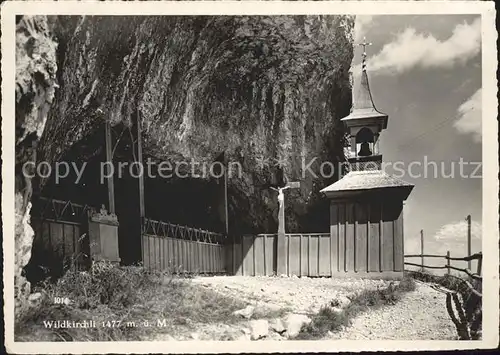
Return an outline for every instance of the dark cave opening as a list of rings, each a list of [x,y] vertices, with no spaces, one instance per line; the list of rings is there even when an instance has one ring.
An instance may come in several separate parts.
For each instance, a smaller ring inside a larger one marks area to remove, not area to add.
[[[164,161],[146,152],[143,157],[144,205],[145,217],[153,220],[202,229],[225,234],[225,207],[224,178],[206,177],[206,178],[194,177],[189,167],[183,174],[164,177],[158,172],[158,165]],[[75,144],[59,159],[58,163],[66,163],[69,168],[65,177],[57,181],[54,175],[43,182],[36,178],[34,185],[37,196],[91,206],[98,211],[104,205],[109,212],[108,188],[106,179],[102,176],[106,159],[105,144],[105,124],[100,124],[84,139]],[[114,127],[113,150],[115,212],[118,218],[118,245],[121,264],[126,265],[140,264],[142,260],[141,228],[143,223],[140,212],[139,178],[136,169],[131,167],[137,158],[134,134],[128,134],[129,127],[120,124]],[[270,187],[283,186],[286,182],[281,169],[269,171],[270,176],[264,184],[255,185],[247,191],[238,181],[228,181],[227,202],[230,237],[246,234],[277,233],[277,213],[276,192],[271,192]],[[291,190],[287,192],[285,218],[287,233],[308,232],[323,232],[328,229],[329,211],[328,201],[317,197],[310,203],[308,208],[297,209],[297,204],[304,199],[300,190]],[[36,279],[36,263],[43,263],[44,256],[35,249],[40,247],[40,243],[33,243],[30,280]],[[54,262],[44,263],[57,270],[56,277],[62,275],[62,267],[54,267]],[[176,162],[173,158],[164,160],[174,167]],[[145,167],[149,160],[155,161],[151,169]],[[32,216],[40,212],[33,209]],[[254,201],[262,201],[253,206]],[[134,132],[134,127],[129,131]]]
[[[161,177],[154,165],[150,172],[144,167],[144,196],[145,218],[223,233],[225,232],[224,211],[224,184],[222,178],[192,178],[187,173],[185,177]],[[38,177],[34,178],[35,193],[34,198],[54,199],[93,207],[98,212],[103,204],[109,212],[108,190],[107,181],[103,175],[106,158],[104,125],[100,124],[84,139],[75,144],[55,163],[51,164],[53,173],[50,177],[44,180]],[[133,135],[124,134],[113,141],[114,151],[113,161],[114,171],[113,177],[114,185],[115,212],[118,218],[119,253],[122,265],[136,264],[142,261],[141,248],[141,225],[139,187],[139,178],[136,169],[130,167],[137,156],[133,152],[134,146]],[[61,171],[63,162],[69,167],[67,176],[58,179],[54,174],[55,167],[58,163]],[[40,254],[44,251],[33,250],[33,260],[41,261]],[[114,128],[115,133],[129,128],[121,124]],[[42,212],[35,208],[31,213],[36,218]],[[143,161],[150,157],[145,155]]]
[[[145,217],[150,219],[223,233],[224,231],[223,206],[224,200],[221,182],[213,179],[209,180],[198,178],[162,178],[153,168],[151,176],[144,175],[144,203]],[[139,179],[133,174],[127,173],[115,180],[115,196],[116,212],[119,222],[119,238],[120,256],[123,264],[134,264],[141,261],[140,229],[141,225],[139,198]]]
[[[169,178],[154,177],[145,179],[145,206],[146,216],[153,219],[167,221],[176,224],[183,225],[210,230],[216,232],[224,232],[224,224],[222,207],[224,202],[223,189],[222,182],[215,179],[189,178]]]
[[[163,175],[159,174],[158,165],[164,161],[147,150],[143,155],[144,201],[145,218],[222,233],[225,233],[225,186],[223,177],[217,178],[210,175],[204,178],[193,177],[193,172],[189,167],[180,175],[173,174]],[[42,183],[39,178],[34,180],[38,196],[91,206],[98,211],[104,205],[109,212],[108,188],[106,179],[102,176],[106,159],[105,144],[105,127],[101,122],[86,137],[74,145],[59,159],[58,163],[65,162],[69,167],[67,176],[57,181],[54,175]],[[115,212],[118,218],[118,244],[121,263],[125,265],[139,264],[142,260],[141,229],[142,221],[140,213],[139,177],[136,169],[131,167],[137,158],[135,127],[129,127],[121,123],[113,127],[112,139],[114,172],[113,176],[114,188]],[[286,182],[281,169],[269,171],[269,177],[264,184],[260,184],[247,191],[239,181],[228,181],[227,200],[228,219],[230,235],[273,233],[278,230],[276,194],[269,189],[273,186],[283,186]],[[296,210],[296,206],[303,198],[300,191],[291,190],[287,192],[286,219],[287,232],[322,232],[328,228],[329,209],[326,200],[318,199],[307,209]],[[152,160],[156,163],[150,169],[145,166]],[[175,167],[174,158],[164,160]],[[40,212],[33,210],[32,216]],[[214,175],[220,176],[216,170]]]

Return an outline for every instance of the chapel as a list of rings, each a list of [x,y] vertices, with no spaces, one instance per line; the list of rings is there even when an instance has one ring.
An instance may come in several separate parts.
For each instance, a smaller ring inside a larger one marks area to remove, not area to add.
[[[330,231],[332,243],[336,273],[340,275],[369,277],[402,278],[404,266],[404,239],[403,204],[415,186],[389,174],[384,171],[382,156],[379,146],[380,134],[388,126],[388,115],[377,110],[374,104],[370,89],[366,67],[366,46],[371,43],[362,42],[363,50],[360,82],[353,94],[353,104],[350,114],[342,119],[348,132],[350,144],[350,148],[348,156],[349,172],[339,180],[320,191],[330,200]]]

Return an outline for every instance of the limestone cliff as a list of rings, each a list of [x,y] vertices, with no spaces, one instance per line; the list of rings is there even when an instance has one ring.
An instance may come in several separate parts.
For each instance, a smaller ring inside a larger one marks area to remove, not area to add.
[[[31,254],[31,247],[33,239],[33,231],[29,223],[30,217],[31,180],[22,174],[22,167],[24,163],[36,160],[36,149],[37,143],[44,129],[49,109],[54,98],[57,66],[56,61],[56,43],[51,35],[49,25],[46,18],[42,16],[18,18],[16,30],[16,90],[15,94],[16,102],[15,112],[16,128],[15,152],[16,156],[15,179],[15,289],[16,299],[20,296],[29,292],[29,285],[22,276],[22,269],[29,261]]]
[[[288,229],[324,229],[327,225],[315,228],[314,206],[320,201],[317,191],[333,179],[316,178],[310,174],[302,175],[302,157],[306,163],[317,156],[317,161],[343,159],[343,130],[338,119],[348,113],[350,105],[350,88],[348,72],[352,57],[352,18],[341,16],[277,16],[273,17],[225,16],[174,17],[50,17],[58,43],[58,81],[60,86],[51,109],[40,152],[44,160],[53,161],[60,159],[69,147],[86,136],[93,126],[105,118],[116,124],[120,122],[130,123],[138,112],[143,120],[144,152],[163,160],[193,159],[198,162],[211,162],[224,151],[227,161],[238,161],[243,168],[243,176],[231,178],[229,182],[229,206],[231,222],[238,232],[272,232],[276,226],[276,195],[266,187],[280,182],[282,173],[290,180],[301,180],[302,188],[289,194]],[[259,165],[261,158],[269,158],[268,167]],[[318,163],[312,167],[318,171]]]
[[[287,192],[287,231],[323,231],[327,229],[328,209],[318,191],[334,179],[302,173],[302,165],[317,157],[317,162],[343,160],[344,131],[339,119],[350,112],[351,90],[348,73],[352,57],[353,18],[348,16],[166,16],[162,17],[58,16],[22,19],[17,24],[17,59],[16,156],[19,164],[33,158],[31,144],[42,136],[37,149],[38,159],[51,163],[67,157],[73,147],[93,134],[95,128],[107,118],[114,125],[130,125],[137,115],[141,116],[145,154],[161,160],[194,160],[198,162],[212,162],[224,151],[226,161],[241,163],[243,174],[229,178],[229,217],[232,233],[275,232],[277,225],[277,196],[268,186],[282,183],[283,178],[302,181],[301,189]],[[195,195],[193,188],[186,188],[186,201],[203,201],[206,196]],[[171,188],[155,192],[167,201],[177,188],[173,180]],[[30,229],[23,221],[30,209],[19,207],[19,227]],[[25,181],[20,179],[17,189],[20,207],[30,199],[21,197]],[[209,201],[198,210],[200,216],[211,206]],[[93,149],[102,149],[103,141],[96,140]],[[268,159],[266,167],[258,163],[263,159]],[[312,164],[313,170],[318,173],[319,164]]]

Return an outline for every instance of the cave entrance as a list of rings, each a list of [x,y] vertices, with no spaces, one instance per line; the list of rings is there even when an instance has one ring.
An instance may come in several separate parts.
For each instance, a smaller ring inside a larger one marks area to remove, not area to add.
[[[56,268],[53,261],[44,260],[51,253],[72,250],[85,255],[85,261],[80,263],[82,268],[89,267],[92,257],[88,239],[88,217],[103,208],[118,217],[118,254],[122,265],[143,264],[151,268],[170,269],[170,264],[185,271],[225,272],[223,245],[226,241],[227,221],[227,184],[226,178],[196,178],[186,175],[163,178],[158,174],[157,165],[163,160],[148,152],[143,155],[137,120],[131,126],[122,123],[112,126],[104,121],[96,126],[87,137],[76,143],[59,159],[57,163],[66,162],[70,167],[68,175],[62,179],[52,174],[48,179],[35,178],[35,201],[45,201],[60,210],[66,206],[66,212],[76,208],[80,217],[79,221],[69,218],[57,220],[62,226],[37,228],[30,266],[45,266],[58,271],[56,276],[60,276],[68,261],[60,261]],[[37,226],[44,224],[46,209],[35,207],[32,216],[41,221]],[[62,231],[62,239],[53,237],[56,229]],[[73,235],[70,248],[63,241]],[[75,240],[85,240],[84,246],[78,247]],[[143,174],[138,169],[138,162],[142,162]],[[67,223],[74,223],[71,234]],[[149,162],[157,163],[147,168]],[[36,207],[42,205],[34,202]]]
[[[24,269],[27,280],[34,284],[48,277],[55,279],[59,278],[67,269],[74,268],[79,270],[86,269],[90,266],[89,216],[93,214],[105,201],[106,186],[99,181],[100,162],[104,159],[103,150],[101,142],[104,137],[98,126],[94,128],[86,138],[73,145],[64,155],[51,164],[46,163],[43,157],[37,163],[37,167],[44,167],[34,174],[32,182],[33,190],[31,216],[31,224],[34,231],[34,236],[30,260]],[[49,150],[42,143],[38,148],[38,156],[45,157],[44,151]]]
[[[118,216],[119,255],[122,263],[126,265],[141,263],[151,268],[163,269],[174,267],[186,269],[189,265],[193,267],[193,261],[202,257],[210,261],[213,267],[217,265],[223,266],[222,242],[226,231],[227,211],[225,207],[227,199],[227,182],[224,178],[195,178],[188,174],[163,174],[159,172],[159,166],[166,162],[171,166],[177,165],[172,159],[166,161],[155,155],[151,148],[143,152],[141,131],[137,114],[130,126],[121,123],[112,127],[105,127],[107,139],[106,146],[108,151],[106,161],[113,161],[114,175],[107,179],[108,193],[108,200],[106,204],[109,210]],[[194,243],[206,243],[203,247]]]
[[[162,174],[159,168],[163,162],[172,167],[178,165],[189,165],[184,161],[164,160],[154,154],[154,148],[142,153],[142,137],[139,116],[136,121],[129,127],[116,126],[109,129],[111,146],[116,146],[113,161],[116,173],[110,185],[113,190],[109,195],[111,205],[114,200],[119,221],[119,240],[120,256],[124,264],[134,264],[142,261],[144,266],[151,269],[190,272],[223,273],[225,269],[224,245],[226,241],[225,235],[227,231],[227,180],[223,170],[214,171],[218,178],[208,176],[196,177],[188,171],[181,171],[174,169],[176,173]],[[221,170],[223,157],[219,156],[217,160]],[[129,134],[118,133],[128,129]],[[121,164],[125,169],[117,168]]]
[[[226,242],[223,214],[223,184],[216,180],[193,178],[171,178],[167,179],[149,178],[145,180],[145,208],[146,216],[142,222],[142,255],[144,266],[150,269],[199,273],[225,273],[225,267],[224,246]],[[162,194],[157,193],[162,190]]]

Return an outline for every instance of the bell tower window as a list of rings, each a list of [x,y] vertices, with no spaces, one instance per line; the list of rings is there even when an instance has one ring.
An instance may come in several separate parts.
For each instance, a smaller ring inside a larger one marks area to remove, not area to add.
[[[361,157],[365,156],[369,156],[373,155],[374,151],[374,134],[369,128],[363,127],[356,135],[356,148],[357,156]]]
[[[349,139],[349,149],[346,149],[346,157],[350,165],[350,169],[353,171],[369,170],[375,168],[380,169],[382,162],[382,155],[380,154],[379,143],[381,131],[387,128],[388,119],[388,115],[377,110],[374,104],[368,80],[366,68],[366,46],[371,45],[365,41],[360,44],[363,48],[361,74],[359,84],[352,94],[353,100],[350,114],[341,119],[345,124]]]

